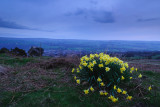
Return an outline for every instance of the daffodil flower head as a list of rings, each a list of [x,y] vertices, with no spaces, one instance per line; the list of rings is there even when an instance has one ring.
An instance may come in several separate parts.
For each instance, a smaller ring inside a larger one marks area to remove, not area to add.
[[[105,91],[104,94],[106,97],[108,94],[108,92]]]
[[[152,88],[150,85],[148,88],[149,91],[153,89]]]
[[[127,91],[123,90],[122,94],[127,94]]]
[[[135,71],[139,70],[137,69],[136,67]]]
[[[89,93],[89,89],[83,91],[85,92],[83,93],[88,94]]]
[[[75,75],[74,77],[75,81],[77,78]]]
[[[126,100],[127,99],[128,100],[132,100],[132,96],[127,96]]]
[[[126,69],[127,68],[124,67],[120,68],[121,73],[123,73]]]
[[[118,98],[114,98],[113,97],[112,102],[114,102],[114,103],[118,101]]]
[[[101,86],[105,86],[105,85],[102,81],[100,84]]]
[[[102,79],[98,77],[97,81],[100,82],[102,81]]]
[[[110,69],[111,68],[107,67],[105,68],[106,72],[110,71]]]
[[[138,77],[138,78],[142,78],[142,74],[141,73]]]
[[[93,93],[94,89],[91,85],[90,89]]]
[[[103,91],[99,91],[100,95],[104,95],[104,92]]]
[[[114,90],[116,90],[117,89],[115,84],[114,86]]]
[[[133,67],[129,69],[132,71],[134,71],[135,68]]]
[[[117,90],[118,93],[121,93],[122,91],[119,87]]]
[[[104,63],[98,65],[100,69],[101,68],[104,67],[103,64]]]
[[[124,76],[121,76],[121,80],[124,80],[125,79]]]
[[[77,84],[80,84],[80,79],[78,79],[76,80]]]
[[[72,71],[72,73],[76,70],[73,68]]]
[[[107,98],[111,100],[115,97],[111,95]]]
[[[130,79],[133,79],[133,77],[130,77]]]

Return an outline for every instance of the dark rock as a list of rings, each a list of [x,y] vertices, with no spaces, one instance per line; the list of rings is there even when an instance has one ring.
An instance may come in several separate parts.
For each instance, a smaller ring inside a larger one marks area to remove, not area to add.
[[[31,56],[42,56],[43,52],[44,54],[44,49],[40,47],[31,47],[28,52],[28,55]]]

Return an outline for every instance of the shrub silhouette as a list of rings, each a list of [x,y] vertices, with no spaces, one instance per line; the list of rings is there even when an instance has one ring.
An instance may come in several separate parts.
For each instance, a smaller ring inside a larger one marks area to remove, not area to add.
[[[27,52],[26,54],[25,50],[21,49],[20,50],[17,46],[15,49],[11,49],[11,52],[10,53],[17,56],[27,56]]]
[[[1,48],[0,53],[9,53],[9,50],[6,48]]]

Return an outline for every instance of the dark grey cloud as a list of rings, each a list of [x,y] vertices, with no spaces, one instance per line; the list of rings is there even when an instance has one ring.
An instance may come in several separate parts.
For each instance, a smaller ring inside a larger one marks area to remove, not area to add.
[[[0,27],[3,28],[17,29],[30,30],[44,31],[47,32],[55,32],[55,30],[46,30],[34,28],[32,28],[18,24],[14,22],[10,21],[6,21],[1,18],[0,19]]]
[[[96,14],[96,12],[94,16],[93,15],[94,21],[101,23],[114,23],[115,21],[114,17],[113,16],[112,12],[102,11],[101,12]]]
[[[28,27],[21,25],[18,24],[14,22],[8,21],[6,21],[0,18],[0,27],[5,28],[18,29],[22,29],[31,30],[35,30]]]
[[[98,1],[94,0],[91,0],[90,3],[95,5],[98,4]]]
[[[94,21],[100,23],[114,23],[115,21],[115,19],[112,12],[107,11],[103,10],[95,10],[81,9],[77,9],[76,11],[71,13],[71,12],[64,15],[69,16],[78,16],[76,17],[81,16],[85,18],[90,18]]]
[[[160,20],[160,18],[158,17],[156,18],[152,18],[140,19],[136,20],[139,22],[143,22],[152,21]]]

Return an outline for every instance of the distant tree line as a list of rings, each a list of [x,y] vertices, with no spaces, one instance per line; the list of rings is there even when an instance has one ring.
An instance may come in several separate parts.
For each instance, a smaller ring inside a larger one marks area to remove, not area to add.
[[[4,47],[0,49],[0,53],[4,53],[11,54],[17,56],[23,56],[24,57],[29,56],[33,56],[31,57],[36,56],[42,56],[43,52],[44,54],[44,49],[40,47],[31,47],[27,53],[26,52],[26,51],[17,47],[15,47],[15,48],[10,50]]]

